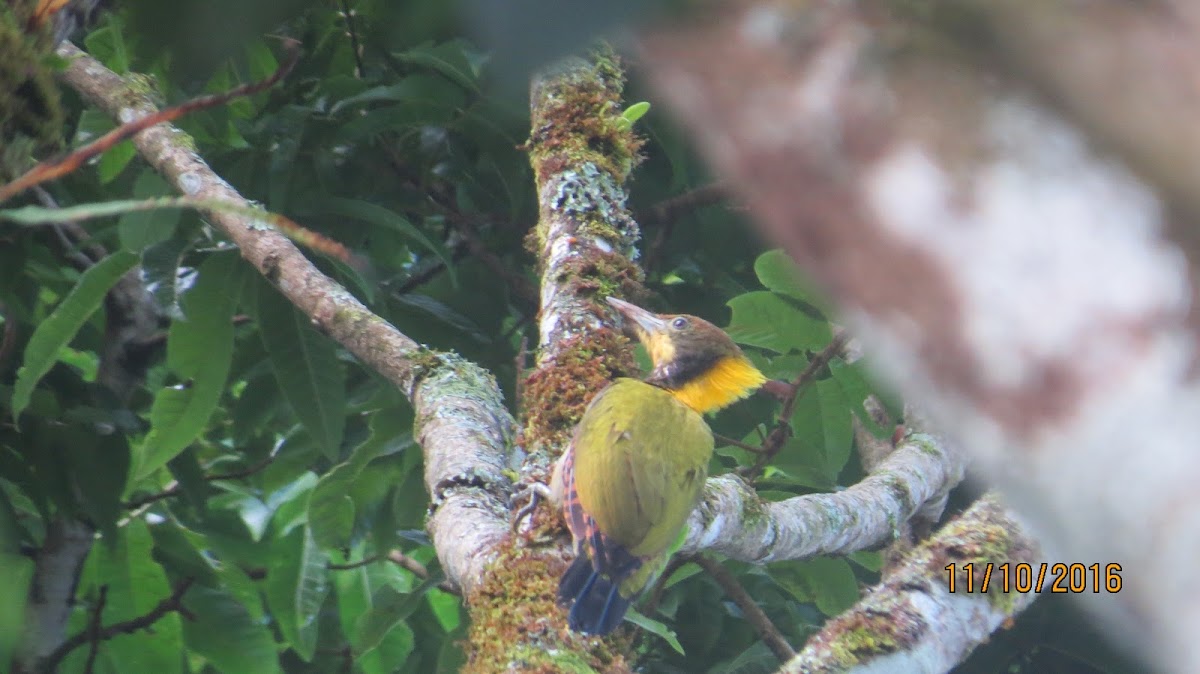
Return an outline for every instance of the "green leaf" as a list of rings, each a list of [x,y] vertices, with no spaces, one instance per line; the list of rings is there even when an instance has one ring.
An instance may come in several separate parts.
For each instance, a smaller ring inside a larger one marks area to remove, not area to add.
[[[442,111],[444,115],[437,118],[442,121],[448,121],[454,108],[465,104],[462,89],[447,82],[444,78],[424,73],[405,76],[395,84],[373,87],[338,101],[331,109],[331,114],[338,114],[350,107],[379,102],[418,104],[429,104]],[[389,107],[379,110],[399,110],[399,108]]]
[[[782,354],[794,350],[818,350],[827,345],[831,339],[830,325],[821,317],[808,312],[775,293],[766,291],[755,291],[738,296],[727,302],[734,314],[727,331],[734,340],[743,344],[765,348]]]
[[[97,174],[101,184],[108,184],[119,176],[137,154],[136,148],[129,139],[118,143],[102,154],[97,166]]]
[[[104,25],[88,33],[84,40],[88,53],[112,70],[119,74],[128,73],[130,64],[129,56],[124,39],[124,26],[119,15],[113,15],[105,14]]]
[[[184,639],[189,649],[205,658],[211,665],[224,674],[273,674],[281,671],[274,641],[267,625],[254,619],[244,606],[225,592],[203,587],[192,587],[185,596],[184,605],[196,619],[183,621]]]
[[[841,388],[848,407],[876,437],[889,437],[893,430],[893,426],[880,426],[866,413],[863,403],[874,391],[870,382],[864,371],[861,361],[853,364],[848,364],[839,359],[833,359],[829,365],[833,378]]]
[[[151,429],[139,449],[135,477],[139,480],[163,466],[196,439],[205,428],[223,393],[233,354],[233,311],[243,278],[241,262],[234,252],[211,255],[200,267],[195,285],[182,299],[186,320],[173,322],[168,334],[167,365],[183,383],[161,389],[156,396],[150,412]]]
[[[344,372],[333,343],[315,331],[308,320],[269,284],[260,281],[257,306],[260,333],[281,392],[298,419],[331,461],[338,458],[345,426],[345,389]]]
[[[130,212],[122,215],[118,222],[118,233],[123,249],[140,252],[154,245],[172,238],[182,214],[179,209],[156,209],[158,210]],[[139,175],[133,187],[132,196],[141,199],[172,195],[172,188],[152,169],[145,169]]]
[[[780,661],[763,640],[758,640],[751,645],[731,660],[719,663],[707,671],[711,674],[770,674],[777,671],[780,666]]]
[[[104,615],[106,624],[130,620],[147,614],[172,592],[165,573],[152,555],[153,540],[144,520],[134,519],[121,529],[119,534],[92,548],[83,575],[83,585],[95,593],[101,584],[108,586]],[[179,614],[171,611],[154,623],[153,632],[141,631],[116,636],[104,644],[105,651],[120,671],[170,674],[182,671],[182,626]]]
[[[663,623],[650,618],[631,608],[626,614],[625,620],[661,638],[675,651],[681,655],[685,655],[684,649],[680,643],[675,632]]]
[[[815,386],[820,407],[821,425],[823,436],[823,449],[827,467],[831,475],[836,476],[848,461],[852,450],[853,440],[852,415],[840,385],[832,379],[816,381]]]
[[[847,556],[850,560],[867,570],[878,573],[882,569],[883,559],[882,553],[878,551],[869,551],[865,550],[851,553]]]
[[[619,124],[622,128],[629,129],[650,110],[651,104],[643,101],[631,105],[622,112]]]
[[[142,253],[141,264],[144,283],[154,297],[156,303],[166,316],[173,320],[183,320],[184,316],[178,302],[178,274],[180,262],[183,254],[190,246],[191,242],[188,237],[178,235],[148,247]]]
[[[769,575],[798,601],[805,603],[814,603],[821,612],[828,616],[836,616],[853,606],[859,599],[858,582],[850,566],[843,558],[816,558],[802,562],[788,562],[770,565],[768,569]]]
[[[11,663],[15,649],[23,634],[26,619],[25,610],[29,587],[34,571],[34,561],[27,556],[6,551],[12,541],[7,540],[1,542],[5,550],[0,550],[0,596],[6,599],[0,603],[0,662]]]
[[[278,622],[280,631],[299,657],[308,662],[312,660],[317,641],[318,613],[329,588],[328,582],[327,557],[316,545],[307,527],[297,527],[284,538],[276,541],[272,548],[272,557],[266,581],[266,593],[269,607]]]
[[[408,633],[411,644],[411,631],[404,622],[420,605],[425,593],[438,584],[435,578],[426,581],[411,592],[402,593],[389,586],[381,587],[372,598],[372,607],[369,612],[360,616],[356,623],[351,639],[356,655],[366,654],[377,648],[398,628]]]
[[[768,289],[785,296],[810,304],[824,312],[828,309],[826,301],[808,284],[793,260],[779,248],[762,254],[755,261],[754,268],[759,281]]]
[[[382,410],[371,417],[372,434],[362,443],[356,447],[349,460],[335,467],[320,478],[309,497],[307,519],[315,540],[321,548],[344,550],[348,548],[355,524],[356,506],[354,499],[356,483],[371,461],[385,452],[393,453],[411,445],[411,435],[406,428],[394,426],[396,420],[408,421],[408,416],[393,410]]]
[[[321,213],[327,215],[335,215],[360,221],[367,224],[400,233],[416,241],[439,258],[443,263],[450,274],[453,283],[457,286],[457,279],[453,262],[450,254],[443,245],[430,239],[405,217],[386,208],[370,202],[360,200],[334,197],[328,197],[318,201],[314,206]]]
[[[28,406],[33,390],[44,375],[49,371],[65,348],[83,325],[101,305],[107,293],[117,281],[137,263],[138,257],[126,251],[121,251],[111,255],[85,271],[77,284],[47,319],[39,323],[26,348],[23,362],[14,385],[12,403],[12,416],[15,422],[23,410]]]
[[[96,527],[107,537],[115,536],[117,519],[123,514],[121,497],[124,492],[131,461],[131,452],[125,435],[118,433],[101,435],[89,428],[87,432],[79,432],[78,427],[73,427],[74,441],[66,446],[71,475],[82,509]]]
[[[434,46],[422,45],[395,55],[403,63],[427,67],[439,73],[464,88],[475,93],[481,93],[476,80],[479,75],[480,58],[476,55],[473,48],[466,40],[457,39]]]

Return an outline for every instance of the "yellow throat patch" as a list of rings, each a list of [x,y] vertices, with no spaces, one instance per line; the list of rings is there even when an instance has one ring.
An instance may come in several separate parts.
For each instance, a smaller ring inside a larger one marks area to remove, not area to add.
[[[686,383],[679,388],[669,391],[675,398],[700,414],[716,411],[749,395],[766,381],[766,377],[747,359],[741,356],[729,356],[719,359],[716,364],[702,375]]]

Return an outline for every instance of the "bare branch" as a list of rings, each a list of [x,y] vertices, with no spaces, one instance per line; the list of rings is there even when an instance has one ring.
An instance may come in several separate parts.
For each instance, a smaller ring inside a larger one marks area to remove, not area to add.
[[[187,615],[181,599],[196,579],[189,577],[177,583],[171,595],[161,601],[147,613],[139,617],[117,623],[95,631],[90,627],[66,640],[45,659],[43,670],[50,672],[56,671],[59,663],[74,649],[90,641],[94,643],[111,639],[119,634],[130,634],[149,627],[170,613],[177,612]],[[104,604],[102,598],[100,605]]]
[[[836,493],[809,494],[775,502],[763,501],[751,486],[735,475],[722,475],[708,480],[704,499],[689,521],[689,531],[681,552],[717,551],[733,559],[757,563],[807,558],[824,554],[843,554],[875,547],[892,539],[897,522],[904,522],[932,503],[940,509],[946,493],[962,480],[965,466],[963,456],[928,434],[910,433],[896,450],[861,482]]]
[[[796,654],[779,630],[732,573],[719,563],[702,555],[691,558],[706,571],[722,588],[725,593],[741,610],[746,620],[782,663],[786,662]]]
[[[796,658],[781,669],[780,673],[949,671],[989,635],[1035,600],[1037,592],[1015,592],[1015,569],[1024,564],[1031,570],[1030,585],[1038,583],[1041,549],[993,496],[986,496],[918,548],[853,608],[828,622]],[[986,594],[982,585],[984,571],[993,568]],[[1008,568],[1014,575],[1002,577],[1002,568]],[[971,577],[967,577],[967,565],[971,565]]]

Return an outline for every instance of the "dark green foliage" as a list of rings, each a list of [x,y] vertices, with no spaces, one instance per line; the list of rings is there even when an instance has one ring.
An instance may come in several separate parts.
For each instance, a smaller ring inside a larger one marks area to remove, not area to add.
[[[435,587],[442,576],[423,528],[429,502],[409,406],[400,393],[319,332],[194,212],[165,209],[87,223],[88,242],[59,228],[0,225],[0,666],[5,671],[20,637],[35,552],[55,517],[85,520],[100,534],[83,567],[67,632],[83,631],[106,585],[105,625],[146,614],[183,579],[194,579],[183,601],[188,618],[172,613],[153,628],[101,643],[94,672],[455,672],[463,664],[466,614],[458,597]],[[547,3],[537,21],[518,3],[496,15],[503,3],[276,0],[257,2],[127,0],[81,41],[89,51],[167,104],[266,76],[278,66],[278,34],[300,38],[305,53],[294,74],[273,90],[180,120],[199,154],[240,193],[368,257],[366,272],[308,253],[314,262],[378,314],[421,343],[461,353],[493,372],[513,405],[523,340],[536,344],[536,305],[496,272],[499,267],[532,282],[536,265],[521,243],[538,216],[532,177],[521,144],[529,137],[527,101],[496,81],[526,82],[529,67],[556,51],[583,46],[593,31],[634,12],[633,4]],[[710,205],[668,224],[647,216],[654,204],[709,181],[693,150],[656,105],[634,128],[648,138],[629,201],[643,228],[646,281],[656,308],[701,315],[729,328],[769,377],[793,379],[832,339],[827,305],[779,252],[767,252],[735,210]],[[646,672],[773,672],[779,663],[713,581],[691,563],[675,572],[634,640]],[[852,452],[851,420],[875,386],[859,365],[836,359],[816,371],[789,420],[795,432],[757,484],[772,499],[846,487],[862,475]],[[796,648],[878,577],[879,555],[769,565],[726,564]],[[19,132],[50,144],[58,131],[57,90],[48,66],[8,9],[0,9],[0,134]],[[106,294],[135,263],[155,319],[142,339],[136,388],[126,397],[106,390],[99,376],[110,322],[122,318]],[[170,194],[171,189],[125,142],[47,190],[63,206]],[[756,446],[775,423],[779,402],[759,394],[711,420],[716,433]],[[988,647],[989,663],[1014,663],[1032,673],[1042,657],[1074,663],[1084,645],[1023,634],[1007,648]],[[65,123],[75,146],[112,128],[111,121],[68,96]],[[758,456],[734,446],[721,446],[710,470],[714,474],[751,466]],[[493,54],[471,36],[517,26]],[[429,570],[427,579],[385,558],[398,550]],[[65,659],[62,672],[83,672],[87,647]],[[654,98],[634,81],[627,102]],[[353,7],[353,40],[339,7]],[[29,99],[12,98],[13,87],[27,87]],[[966,671],[998,671],[972,662]],[[546,26],[564,27],[543,41]]]

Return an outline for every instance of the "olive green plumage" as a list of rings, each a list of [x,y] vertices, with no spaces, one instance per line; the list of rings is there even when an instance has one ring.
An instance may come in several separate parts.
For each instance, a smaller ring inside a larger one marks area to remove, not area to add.
[[[684,315],[660,316],[623,301],[609,298],[629,329],[645,344],[655,366],[648,380],[618,379],[599,393],[585,411],[568,448],[555,469],[550,492],[562,506],[578,555],[559,583],[559,600],[571,605],[567,623],[573,630],[602,635],[618,626],[630,605],[662,571],[700,498],[714,447],[714,438],[702,415],[741,399],[763,383],[764,378],[723,331],[700,318]]]

